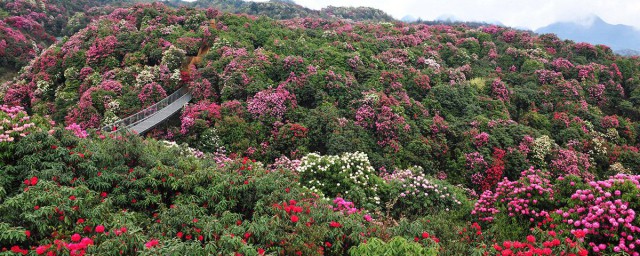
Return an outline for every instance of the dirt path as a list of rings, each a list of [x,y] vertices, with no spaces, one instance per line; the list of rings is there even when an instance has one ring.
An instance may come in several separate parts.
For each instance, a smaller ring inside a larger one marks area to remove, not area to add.
[[[203,56],[207,54],[209,51],[211,47],[209,44],[209,42],[203,41],[201,47],[200,47],[196,56],[191,56],[187,57],[187,61],[182,65],[181,70],[182,71],[189,73],[190,72],[189,67],[192,65],[197,65],[201,63],[202,61]],[[210,20],[209,25],[210,29],[215,29],[216,25],[215,24],[215,20]]]

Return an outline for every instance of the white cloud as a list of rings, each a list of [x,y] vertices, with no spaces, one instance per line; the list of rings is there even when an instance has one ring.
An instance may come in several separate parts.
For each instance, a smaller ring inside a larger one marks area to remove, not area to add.
[[[566,21],[583,20],[592,15],[598,15],[608,23],[629,25],[640,28],[640,1],[636,0],[294,0],[299,4],[314,9],[319,9],[328,5],[339,6],[367,6],[381,9],[399,19],[407,15],[422,18],[426,20],[431,20],[444,15],[450,15],[462,20],[473,21],[499,21],[508,26],[536,29],[557,21]]]

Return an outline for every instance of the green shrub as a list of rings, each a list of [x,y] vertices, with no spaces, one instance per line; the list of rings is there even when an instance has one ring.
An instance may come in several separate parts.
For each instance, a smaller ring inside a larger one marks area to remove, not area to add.
[[[437,249],[433,247],[426,248],[415,242],[411,242],[401,237],[394,237],[387,243],[377,238],[373,238],[365,243],[353,248],[349,251],[350,255],[356,256],[383,255],[393,256],[426,255],[437,255]]]

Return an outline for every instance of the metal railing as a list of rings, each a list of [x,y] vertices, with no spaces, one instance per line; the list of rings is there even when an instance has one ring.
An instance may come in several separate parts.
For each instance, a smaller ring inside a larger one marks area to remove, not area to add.
[[[170,95],[154,104],[134,114],[110,124],[106,125],[102,128],[103,131],[112,132],[116,127],[118,131],[123,128],[129,128],[147,119],[156,113],[160,110],[166,107],[179,99],[189,92],[184,86]]]

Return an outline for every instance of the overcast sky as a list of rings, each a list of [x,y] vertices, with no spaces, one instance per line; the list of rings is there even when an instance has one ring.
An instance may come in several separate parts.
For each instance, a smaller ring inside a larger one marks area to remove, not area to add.
[[[640,0],[294,0],[295,2],[308,8],[317,9],[330,5],[337,6],[367,6],[380,9],[399,19],[407,15],[418,17],[427,20],[431,20],[441,17],[453,16],[460,20],[471,21],[487,21],[491,22],[498,21],[508,26],[532,29],[536,29],[557,21],[581,21],[585,23],[591,22],[588,18],[594,14],[601,17],[607,23],[630,25],[640,29]],[[268,1],[266,0],[254,0],[258,1]]]

